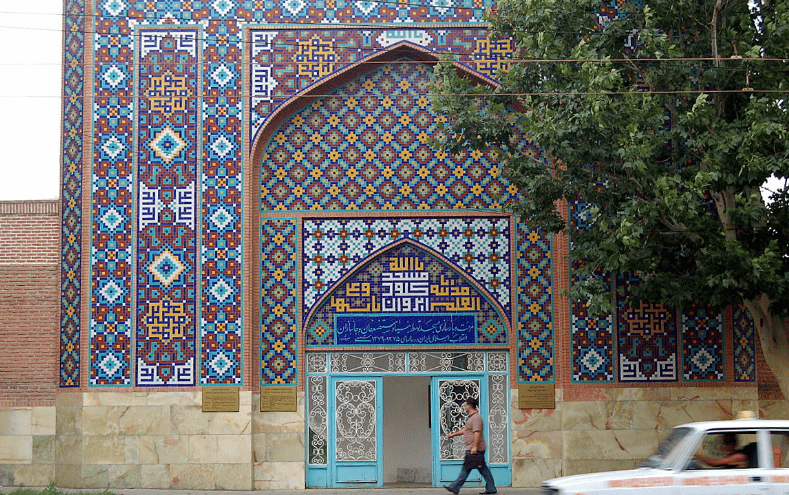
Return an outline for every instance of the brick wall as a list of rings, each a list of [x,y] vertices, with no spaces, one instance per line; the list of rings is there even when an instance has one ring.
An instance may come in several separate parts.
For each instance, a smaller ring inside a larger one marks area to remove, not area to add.
[[[0,202],[0,406],[53,405],[57,388],[59,345],[59,232],[60,228],[59,201]]]

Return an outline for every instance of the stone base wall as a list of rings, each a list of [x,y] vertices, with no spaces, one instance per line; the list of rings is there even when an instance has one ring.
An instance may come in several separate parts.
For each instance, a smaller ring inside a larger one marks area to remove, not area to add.
[[[4,408],[0,410],[0,486],[45,486],[52,482],[62,488],[121,488],[243,490],[304,488],[304,425],[303,394],[299,397],[300,410],[295,413],[261,413],[258,408],[259,398],[250,392],[240,392],[240,413],[202,413],[202,392],[141,392],[61,393],[55,407]]]
[[[45,486],[51,482],[62,488],[112,488],[251,490],[301,489],[305,486],[305,423],[303,391],[299,393],[297,413],[262,413],[258,411],[259,395],[240,391],[240,413],[202,413],[202,392],[185,392],[59,393],[56,406],[0,408],[0,486]],[[676,425],[694,421],[729,419],[741,410],[757,410],[764,419],[789,419],[789,402],[782,400],[759,401],[757,387],[580,388],[556,391],[556,410],[519,410],[517,390],[511,390],[513,487],[535,487],[548,478],[590,472],[632,468],[651,454],[667,431]]]

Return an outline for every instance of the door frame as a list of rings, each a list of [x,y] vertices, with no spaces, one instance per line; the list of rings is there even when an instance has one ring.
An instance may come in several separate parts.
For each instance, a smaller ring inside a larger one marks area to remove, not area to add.
[[[366,376],[339,374],[329,376],[327,393],[329,426],[328,431],[328,457],[330,477],[328,481],[331,488],[358,488],[383,487],[383,481],[383,379],[383,375]],[[376,457],[374,461],[337,461],[336,456],[336,383],[349,381],[358,381],[373,382],[375,386],[375,421]],[[348,479],[340,482],[340,478],[346,478],[352,472],[356,472],[359,479]],[[375,480],[369,480],[371,473],[375,473]]]
[[[348,351],[308,351],[306,356],[305,385],[304,424],[306,439],[310,439],[310,377],[322,376],[325,380],[326,419],[328,428],[326,432],[326,464],[310,464],[310,442],[305,440],[305,485],[309,488],[370,488],[383,486],[383,464],[384,460],[383,437],[383,377],[388,376],[414,376],[431,377],[430,403],[431,421],[438,421],[438,412],[433,413],[434,383],[438,379],[479,379],[481,383],[480,410],[485,421],[485,433],[486,443],[490,440],[489,404],[491,375],[500,375],[504,377],[504,408],[506,412],[505,445],[506,450],[505,461],[494,464],[488,463],[498,486],[510,486],[512,478],[511,439],[510,367],[509,362],[511,356],[508,348],[493,349],[437,351],[461,353],[480,352],[485,355],[483,368],[472,371],[439,371],[435,370],[411,371],[409,354],[426,351],[405,351],[405,360],[399,371],[356,371],[330,372],[332,356],[342,354]],[[336,402],[334,383],[338,380],[376,380],[377,449],[376,458],[378,472],[376,483],[337,483],[335,447],[335,427],[334,423]],[[436,481],[437,446],[436,433],[431,430],[431,477],[434,488],[442,485]],[[314,368],[309,368],[310,355],[323,355],[324,359]],[[491,354],[505,354],[505,361],[493,368]],[[380,350],[364,351],[378,354],[389,354],[392,350]],[[469,478],[469,484],[479,475],[475,470]],[[459,472],[460,461],[455,461]]]

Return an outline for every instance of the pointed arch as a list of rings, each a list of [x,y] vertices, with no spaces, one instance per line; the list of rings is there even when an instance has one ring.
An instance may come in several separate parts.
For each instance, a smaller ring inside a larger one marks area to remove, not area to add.
[[[475,323],[473,341],[463,343],[488,344],[509,344],[511,326],[504,310],[492,294],[450,260],[435,250],[411,239],[402,239],[376,250],[363,260],[351,271],[337,281],[332,288],[321,296],[305,315],[303,327],[306,345],[332,345],[333,323],[338,315],[346,317],[355,313],[362,313],[367,317],[377,314],[405,313],[420,317],[457,314],[472,318]],[[412,284],[411,288],[416,297],[407,297],[401,301],[408,304],[401,306],[397,296],[387,292],[387,274],[399,272],[408,275],[396,283],[405,285]],[[392,272],[387,272],[383,266],[389,261]]]
[[[263,154],[276,130],[290,117],[317,98],[326,95],[350,81],[372,70],[370,66],[374,67],[386,62],[393,62],[406,58],[432,66],[438,64],[439,58],[437,53],[415,44],[407,41],[401,41],[328,76],[293,96],[273,112],[254,138],[251,146],[250,157],[256,170],[260,169]],[[492,86],[496,86],[495,81],[489,79],[456,62],[455,66],[459,72],[476,83]]]

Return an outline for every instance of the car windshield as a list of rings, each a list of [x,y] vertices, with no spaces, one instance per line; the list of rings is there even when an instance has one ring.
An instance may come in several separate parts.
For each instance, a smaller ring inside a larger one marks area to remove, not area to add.
[[[682,441],[692,430],[691,428],[674,428],[660,444],[655,453],[646,460],[643,465],[646,467],[661,469],[669,469],[674,463],[678,454],[678,447]]]

